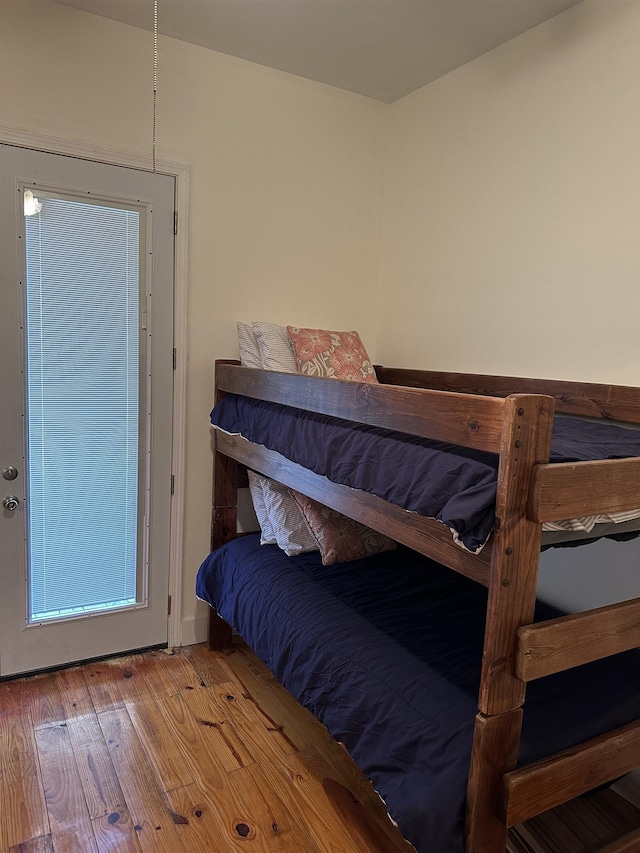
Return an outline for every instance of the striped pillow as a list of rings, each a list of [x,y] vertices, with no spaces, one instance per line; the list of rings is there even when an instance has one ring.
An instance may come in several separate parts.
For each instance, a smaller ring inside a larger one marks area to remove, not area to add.
[[[261,358],[262,368],[266,370],[289,373],[297,373],[296,360],[286,327],[264,322],[254,322],[252,325],[259,349]]]
[[[261,534],[260,545],[277,544],[277,540],[267,513],[263,494],[263,490],[261,481],[263,478],[259,477],[254,471],[248,470],[249,488],[256,516],[261,529]]]
[[[251,325],[240,322],[237,322],[237,326],[240,358],[241,364],[245,367],[261,369],[262,365],[260,351],[255,334]]]
[[[261,484],[265,510],[277,545],[290,557],[300,553],[318,550],[318,544],[308,528],[303,515],[285,485],[257,474],[253,478]]]

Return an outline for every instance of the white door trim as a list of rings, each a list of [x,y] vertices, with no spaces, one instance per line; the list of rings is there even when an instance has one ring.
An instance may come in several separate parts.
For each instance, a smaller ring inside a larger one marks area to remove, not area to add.
[[[182,594],[186,441],[187,299],[189,267],[188,243],[190,168],[188,164],[156,159],[156,171],[174,177],[176,182],[176,210],[178,218],[178,231],[175,238],[174,301],[174,347],[176,351],[176,366],[174,374],[172,471],[174,478],[174,488],[172,497],[169,566],[169,595],[171,599],[171,611],[168,617],[168,646],[175,647],[182,645]],[[105,148],[86,142],[66,139],[0,125],[0,142],[50,153],[64,155],[152,172],[152,157]]]

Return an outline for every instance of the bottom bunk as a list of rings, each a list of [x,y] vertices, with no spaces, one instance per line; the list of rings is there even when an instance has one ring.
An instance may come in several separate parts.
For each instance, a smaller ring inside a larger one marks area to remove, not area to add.
[[[210,555],[199,570],[196,593],[233,626],[282,683],[343,744],[382,797],[392,818],[420,853],[460,853],[463,849],[465,800],[480,677],[487,595],[485,588],[404,547],[356,561],[323,567],[318,552],[288,558],[275,546],[260,546],[258,534],[233,540]],[[640,652],[632,651],[532,682],[528,687],[518,764],[525,765],[640,719]],[[549,619],[558,612],[539,603],[536,619]]]

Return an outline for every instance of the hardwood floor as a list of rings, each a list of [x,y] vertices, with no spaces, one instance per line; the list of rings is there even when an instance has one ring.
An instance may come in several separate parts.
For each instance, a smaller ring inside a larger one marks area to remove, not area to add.
[[[346,753],[314,718],[302,709],[240,641],[227,653],[210,653],[202,645],[166,652],[150,652],[0,683],[0,853],[205,853],[230,853],[244,850],[301,853],[411,853],[412,849],[391,824],[377,795]],[[608,790],[560,808],[512,832],[508,850],[518,853],[593,853],[618,836],[640,826],[640,811]]]

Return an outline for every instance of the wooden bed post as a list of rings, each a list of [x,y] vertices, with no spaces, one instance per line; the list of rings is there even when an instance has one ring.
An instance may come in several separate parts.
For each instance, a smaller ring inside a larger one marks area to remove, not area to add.
[[[525,683],[516,676],[517,628],[532,623],[534,612],[542,525],[528,520],[526,513],[533,466],[549,462],[555,400],[551,396],[513,395],[506,399],[501,444],[501,464],[498,474],[495,533],[492,551],[486,629],[479,699],[479,713],[476,719],[468,788],[467,817],[467,853],[494,853],[506,849],[507,827],[502,814],[502,776],[515,767],[522,722],[522,706],[525,696]]]
[[[213,438],[214,448],[212,494],[211,543],[211,551],[236,538],[237,533],[238,462],[230,457],[222,454],[217,449],[217,432],[214,431]],[[227,648],[231,645],[232,627],[211,607],[209,617],[208,647],[213,650]],[[240,362],[229,360],[215,361],[215,393],[214,397],[216,405],[225,396],[225,392],[220,391],[217,385],[217,364],[222,363],[238,364]]]

